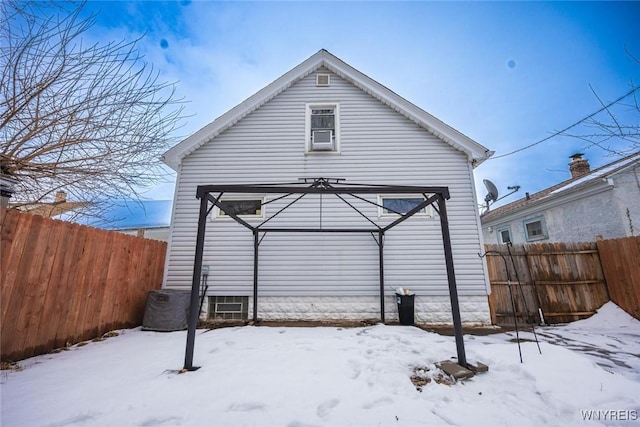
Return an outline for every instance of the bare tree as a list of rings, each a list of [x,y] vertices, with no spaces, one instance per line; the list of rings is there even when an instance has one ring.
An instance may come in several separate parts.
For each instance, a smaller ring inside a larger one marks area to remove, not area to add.
[[[579,127],[563,133],[564,135],[581,140],[586,143],[584,150],[594,147],[601,149],[612,155],[619,156],[625,156],[640,150],[640,104],[638,98],[640,87],[632,82],[629,91],[621,97],[611,102],[605,102],[591,86],[593,94],[601,105],[601,109],[595,114],[584,120]]]
[[[58,190],[64,190],[78,200],[90,201],[138,197],[140,189],[162,180],[165,173],[158,157],[173,143],[172,136],[182,118],[182,101],[175,98],[175,84],[159,82],[159,73],[144,61],[137,46],[138,40],[101,43],[87,43],[87,32],[95,23],[95,16],[83,17],[83,4],[5,1],[0,3],[0,62],[1,70],[0,103],[0,162],[2,173],[19,179],[13,201],[29,202],[48,201]]]
[[[584,150],[594,147],[599,148],[615,156],[624,156],[640,151],[640,104],[639,100],[640,88],[637,82],[631,80],[627,92],[613,101],[605,102],[592,86],[590,86],[592,92],[600,104],[601,108],[581,121],[562,131],[561,134],[584,141],[587,145],[583,148]],[[627,56],[640,67],[640,59],[627,49]]]

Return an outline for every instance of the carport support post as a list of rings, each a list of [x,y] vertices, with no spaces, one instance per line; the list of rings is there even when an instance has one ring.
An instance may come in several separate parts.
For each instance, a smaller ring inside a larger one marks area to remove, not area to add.
[[[443,195],[439,194],[437,200],[441,226],[444,249],[445,260],[449,287],[449,291],[454,327],[456,344],[457,350],[458,364],[464,367],[467,367],[463,336],[461,319],[455,275],[452,251],[445,201]]]
[[[379,275],[380,297],[380,308],[381,312],[380,314],[382,324],[385,322],[385,313],[384,290],[384,231],[380,230],[378,233],[379,257]]]
[[[254,255],[253,278],[253,319],[254,325],[257,321],[257,308],[258,300],[257,302],[258,294],[258,267],[259,245],[259,230],[254,228],[253,232],[254,242]]]
[[[207,194],[201,196],[200,205],[196,244],[192,282],[187,338],[184,369],[190,372],[199,368],[193,366],[193,358],[195,339],[195,335],[199,313],[199,294],[204,244],[206,224],[206,220],[208,205]]]

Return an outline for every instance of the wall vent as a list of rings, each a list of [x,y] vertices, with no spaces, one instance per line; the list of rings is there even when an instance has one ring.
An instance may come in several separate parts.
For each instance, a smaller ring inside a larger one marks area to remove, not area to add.
[[[329,86],[330,84],[330,75],[328,74],[316,74],[316,86]]]
[[[221,320],[247,320],[248,316],[248,297],[236,296],[209,296],[208,312],[208,316],[210,319]]]

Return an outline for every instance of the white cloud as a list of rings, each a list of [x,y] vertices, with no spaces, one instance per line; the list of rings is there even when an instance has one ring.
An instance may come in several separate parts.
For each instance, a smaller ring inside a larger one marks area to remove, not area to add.
[[[177,95],[189,101],[184,112],[190,116],[180,134],[184,136],[197,130],[242,101],[320,49],[326,48],[353,66],[500,155],[534,142],[594,111],[600,106],[588,87],[592,83],[604,98],[611,99],[626,90],[630,76],[638,73],[640,66],[629,61],[623,49],[625,40],[632,51],[640,49],[627,20],[618,19],[624,8],[608,8],[609,14],[602,14],[597,5],[409,3],[256,3],[194,2],[184,6],[179,3],[136,2],[132,3],[99,3],[107,13],[112,8],[127,10],[95,29],[94,36],[101,40],[138,37],[147,32],[140,46],[147,60],[160,70],[162,80],[177,81]],[[565,170],[568,156],[582,145],[575,140],[555,138],[535,149],[500,160],[490,160],[477,170],[478,188],[483,191],[481,181],[485,176],[505,185],[519,184],[533,192],[563,179],[566,175],[548,170]],[[597,17],[604,23],[619,22],[619,26],[611,31],[586,25]],[[595,164],[603,153],[589,153]],[[164,38],[169,46],[163,49],[160,43]]]

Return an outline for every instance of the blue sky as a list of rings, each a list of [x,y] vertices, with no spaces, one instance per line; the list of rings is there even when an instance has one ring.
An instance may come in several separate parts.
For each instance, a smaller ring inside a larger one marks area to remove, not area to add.
[[[596,111],[601,106],[591,87],[605,103],[629,91],[631,82],[640,83],[640,65],[628,53],[640,59],[640,2],[266,2],[91,2],[86,6],[87,11],[100,12],[89,36],[99,41],[129,39],[145,34],[139,47],[165,80],[177,81],[177,94],[189,101],[185,111],[189,116],[180,132],[184,137],[200,128],[323,48],[463,133],[496,152],[496,157],[540,140]],[[484,199],[483,178],[491,179],[504,194],[507,186],[521,185],[520,197],[569,178],[567,166],[571,154],[583,150],[594,168],[613,160],[607,152],[571,137],[560,136],[514,155],[487,161],[475,170],[479,199]],[[166,183],[148,192],[147,197],[164,200],[173,196],[173,183]],[[639,118],[619,106],[619,114],[638,124]],[[515,195],[502,202],[515,200]]]

